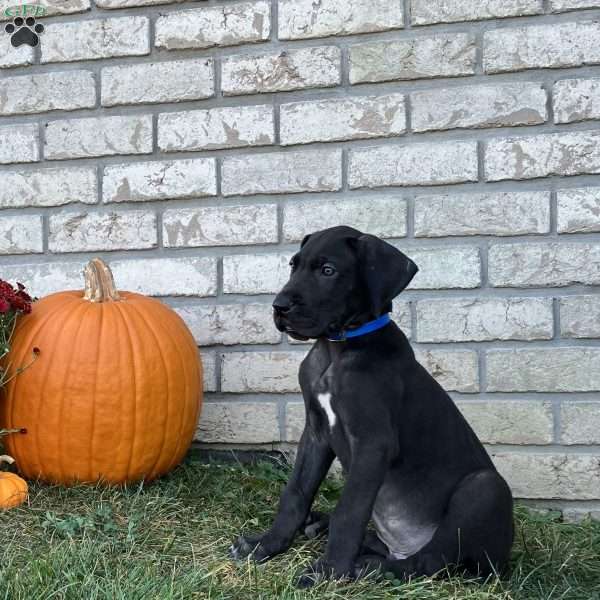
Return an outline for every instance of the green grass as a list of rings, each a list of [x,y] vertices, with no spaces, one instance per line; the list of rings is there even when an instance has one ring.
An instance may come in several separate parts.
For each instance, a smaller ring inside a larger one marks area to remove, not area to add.
[[[126,488],[78,487],[66,489],[33,483],[28,506],[0,513],[0,599],[12,600],[197,599],[249,600],[317,598],[321,599],[492,600],[600,600],[600,524],[588,522],[576,525],[562,523],[556,515],[539,516],[519,507],[516,514],[517,528],[511,574],[502,580],[495,579],[483,583],[456,578],[443,580],[421,579],[406,583],[368,580],[349,585],[326,583],[307,592],[294,589],[294,574],[321,552],[323,542],[299,540],[287,554],[259,567],[249,563],[236,565],[226,558],[231,539],[242,530],[261,530],[270,524],[287,471],[266,463],[250,466],[200,463],[192,458],[170,476],[154,484]],[[317,502],[322,509],[331,509],[339,494],[341,484],[333,479],[325,484]]]

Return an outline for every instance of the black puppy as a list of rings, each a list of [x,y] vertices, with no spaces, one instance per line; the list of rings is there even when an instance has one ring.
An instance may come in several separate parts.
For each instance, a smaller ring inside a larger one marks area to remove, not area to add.
[[[330,520],[326,553],[300,577],[299,585],[310,586],[321,577],[352,578],[376,569],[393,572],[399,577],[431,575],[447,567],[455,567],[480,576],[505,570],[513,538],[512,497],[506,482],[497,472],[486,451],[449,396],[417,361],[405,336],[388,317],[392,301],[410,282],[419,269],[409,258],[388,243],[348,227],[336,227],[307,236],[291,262],[291,278],[273,303],[276,328],[300,339],[318,339],[301,366],[299,376],[306,407],[306,425],[300,441],[294,470],[281,498],[278,513],[271,528],[261,536],[240,537],[231,549],[234,558],[250,556],[261,562],[287,550],[300,530],[317,528],[310,511],[314,497],[335,456],[339,458],[346,476],[346,485]],[[366,530],[371,518],[377,535]]]

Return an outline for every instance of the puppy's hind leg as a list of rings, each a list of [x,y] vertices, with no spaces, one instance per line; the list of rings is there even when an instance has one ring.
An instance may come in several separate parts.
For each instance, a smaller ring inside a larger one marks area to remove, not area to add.
[[[476,472],[465,477],[459,484],[450,499],[446,513],[431,541],[417,553],[407,559],[397,560],[387,560],[380,566],[381,570],[393,572],[398,578],[407,578],[411,576],[432,576],[446,568],[460,571],[465,570],[475,576],[487,576],[493,574],[500,574],[507,568],[513,536],[512,496],[506,483],[497,472],[490,469]]]
[[[311,511],[304,524],[303,534],[308,538],[312,539],[320,536],[328,531],[330,517],[328,514],[316,511]]]

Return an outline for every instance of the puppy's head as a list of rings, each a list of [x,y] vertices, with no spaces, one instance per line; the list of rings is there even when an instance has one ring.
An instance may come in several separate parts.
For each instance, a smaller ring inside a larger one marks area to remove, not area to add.
[[[391,245],[374,236],[364,234],[350,227],[340,226],[321,231],[305,237],[298,252],[290,260],[291,272],[290,279],[273,302],[275,324],[278,329],[298,339],[305,339],[331,336],[348,327],[357,326],[374,319],[391,310],[391,302],[410,282],[418,270],[417,266],[404,254]]]

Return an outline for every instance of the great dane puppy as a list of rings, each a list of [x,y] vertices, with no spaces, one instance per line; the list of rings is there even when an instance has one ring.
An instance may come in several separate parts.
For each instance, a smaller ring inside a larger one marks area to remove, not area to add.
[[[410,282],[419,269],[408,257],[387,242],[342,225],[306,236],[291,263],[291,278],[273,302],[275,327],[295,338],[317,340],[300,367],[299,377],[306,408],[306,425],[300,441],[294,469],[282,496],[273,525],[265,534],[239,537],[232,547],[232,555],[239,560],[250,555],[259,563],[289,549],[298,531],[314,532],[324,528],[325,521],[310,511],[314,497],[335,456],[339,458],[347,479],[341,497],[329,520],[326,553],[300,576],[299,586],[309,586],[323,578],[354,578],[372,570],[390,571],[401,577],[432,575],[448,566],[481,576],[505,570],[513,538],[512,495],[505,481],[497,472],[486,451],[447,393],[417,361],[405,334],[388,318],[392,301]],[[375,534],[366,528],[372,518]]]

